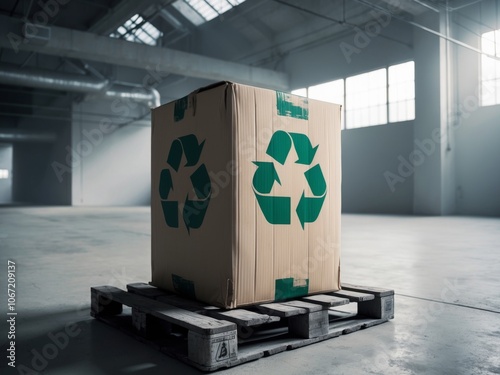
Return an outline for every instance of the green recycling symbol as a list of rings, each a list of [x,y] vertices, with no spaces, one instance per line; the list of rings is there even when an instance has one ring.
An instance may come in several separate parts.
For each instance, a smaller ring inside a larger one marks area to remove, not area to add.
[[[291,197],[269,195],[275,182],[281,184],[274,162],[260,161],[254,161],[257,168],[253,177],[253,189],[258,203],[267,221],[272,224],[291,224]],[[310,166],[313,162],[318,146],[313,147],[308,137],[300,133],[289,133],[278,129],[272,136],[266,154],[282,165],[284,165],[293,144],[298,157],[295,163]],[[305,189],[295,210],[304,230],[304,223],[312,223],[318,218],[325,199],[327,186],[320,165],[316,164],[304,172],[304,175],[313,195],[312,197],[305,196]]]
[[[211,192],[211,181],[206,167],[204,163],[199,164],[201,154],[205,141],[198,143],[197,137],[193,134],[189,134],[178,138],[173,141],[170,147],[167,159],[167,163],[171,168],[166,168],[162,170],[160,175],[159,190],[165,221],[168,227],[179,228],[179,202],[176,200],[169,200],[170,191],[174,190],[172,170],[178,173],[184,155],[186,162],[182,167],[188,167],[194,170],[190,175],[190,180],[194,190],[197,200],[189,199],[189,194],[186,195],[182,212],[182,219],[188,231],[193,228],[196,229],[202,225],[210,200]]]

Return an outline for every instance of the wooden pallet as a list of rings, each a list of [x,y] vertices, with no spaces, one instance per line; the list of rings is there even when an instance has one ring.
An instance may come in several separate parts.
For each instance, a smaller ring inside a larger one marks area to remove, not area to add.
[[[394,291],[390,290],[343,284],[341,291],[311,296],[284,302],[263,304],[230,310],[226,310],[176,296],[144,283],[127,284],[127,291],[110,286],[91,287],[91,316],[121,330],[167,354],[179,359],[203,371],[211,371],[231,367],[266,356],[308,345],[383,323],[394,317]],[[124,312],[123,305],[132,308],[128,314]],[[345,306],[356,309],[357,303],[357,311],[345,311]]]

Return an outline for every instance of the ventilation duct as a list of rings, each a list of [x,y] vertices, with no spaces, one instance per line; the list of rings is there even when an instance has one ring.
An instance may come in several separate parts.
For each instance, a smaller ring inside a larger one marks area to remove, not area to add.
[[[88,76],[73,75],[30,68],[19,69],[18,67],[12,67],[0,66],[0,83],[5,84],[20,86],[84,93],[96,93],[111,98],[120,98],[138,101],[145,102],[151,107],[156,107],[160,105],[160,96],[158,91],[152,88],[131,88],[126,86],[112,85],[109,80],[96,78]]]
[[[52,132],[39,132],[23,130],[15,129],[17,130],[4,129],[0,129],[0,141],[13,142],[54,142],[56,139],[56,134]]]

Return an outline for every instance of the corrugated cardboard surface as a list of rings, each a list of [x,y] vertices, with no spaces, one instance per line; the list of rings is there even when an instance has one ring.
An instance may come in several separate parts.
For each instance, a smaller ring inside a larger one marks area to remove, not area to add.
[[[152,155],[152,283],[156,286],[190,296],[212,304],[229,308],[340,289],[340,185],[341,181],[340,144],[340,106],[264,89],[224,82],[194,93],[187,97],[153,110]],[[210,185],[201,192],[195,185],[207,176]],[[178,224],[173,218],[172,205],[177,205]],[[182,148],[182,160],[177,167],[175,157]],[[168,206],[168,224],[161,204]],[[191,202],[188,212],[183,208],[186,199]]]

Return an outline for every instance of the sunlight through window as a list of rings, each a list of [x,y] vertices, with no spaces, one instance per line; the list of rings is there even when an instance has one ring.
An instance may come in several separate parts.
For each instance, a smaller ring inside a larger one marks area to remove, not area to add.
[[[136,14],[128,20],[114,32],[110,34],[111,37],[118,38],[122,38],[129,41],[141,43],[151,45],[156,45],[158,40],[163,34],[154,26],[138,14]]]
[[[500,60],[493,57],[500,57],[500,29],[482,34],[481,41],[481,49],[484,54],[481,57],[481,106],[487,106],[500,104]]]
[[[245,1],[246,0],[177,0],[171,5],[176,9],[194,25],[198,26],[219,16]]]

